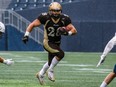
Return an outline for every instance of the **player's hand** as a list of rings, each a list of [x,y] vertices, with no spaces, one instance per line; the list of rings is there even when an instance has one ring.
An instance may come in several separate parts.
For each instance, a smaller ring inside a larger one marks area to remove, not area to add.
[[[106,59],[101,57],[96,67],[98,67],[102,64],[104,63],[105,60]]]
[[[60,27],[59,30],[59,34],[62,35],[68,35],[68,32],[65,27]]]
[[[22,39],[22,41],[26,44],[27,41],[28,43],[28,36],[24,36]]]
[[[5,61],[4,59],[4,64],[9,65],[15,64],[13,63],[15,62],[11,59],[6,59]]]

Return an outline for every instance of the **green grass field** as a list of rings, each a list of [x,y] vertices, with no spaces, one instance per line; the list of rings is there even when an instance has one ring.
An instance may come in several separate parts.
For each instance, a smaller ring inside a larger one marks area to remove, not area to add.
[[[111,53],[108,55],[106,60],[103,65],[97,68],[96,66],[98,62],[99,58],[99,56],[102,54],[100,53],[96,53],[72,52],[66,52],[65,58],[55,67],[55,75],[56,81],[54,82],[49,81],[47,77],[45,77],[46,86],[41,86],[38,82],[37,78],[35,76],[36,73],[41,69],[43,64],[46,62],[47,58],[47,53],[45,52],[31,52],[33,51],[27,52],[13,52],[6,51],[2,52],[1,50],[0,55],[1,56],[7,59],[10,58],[12,58],[15,62],[15,64],[11,66],[3,65],[5,64],[0,64],[0,87],[99,87],[99,86],[108,73],[111,72],[116,60],[116,55],[115,53]],[[109,86],[110,87],[116,87],[116,81],[115,78]]]

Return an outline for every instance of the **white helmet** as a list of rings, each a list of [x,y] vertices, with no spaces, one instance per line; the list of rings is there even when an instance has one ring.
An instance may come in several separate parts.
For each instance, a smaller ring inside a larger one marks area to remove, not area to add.
[[[5,31],[5,26],[1,21],[0,23],[0,32],[4,33]]]

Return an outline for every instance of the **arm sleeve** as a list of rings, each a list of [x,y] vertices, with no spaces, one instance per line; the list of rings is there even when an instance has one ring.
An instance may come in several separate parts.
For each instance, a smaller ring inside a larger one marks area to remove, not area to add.
[[[46,15],[46,13],[44,13],[40,14],[37,18],[41,23],[41,24],[45,24],[46,20],[47,13]]]
[[[71,19],[68,17],[66,17],[65,20],[65,26],[69,25],[70,23],[71,25]]]

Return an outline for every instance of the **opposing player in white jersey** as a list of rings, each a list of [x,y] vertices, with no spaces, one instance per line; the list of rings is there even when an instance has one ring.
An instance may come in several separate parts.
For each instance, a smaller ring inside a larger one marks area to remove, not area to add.
[[[11,60],[13,59],[5,59],[2,57],[0,57],[0,63],[3,63],[7,65],[10,65],[14,63],[15,62]],[[5,26],[1,21],[0,24],[0,37],[1,39],[4,32],[5,34]]]
[[[97,65],[97,67],[103,63],[107,55],[112,49],[116,44],[116,32],[115,34],[112,38],[107,44],[105,47],[105,48],[101,56],[100,55],[100,59]]]

